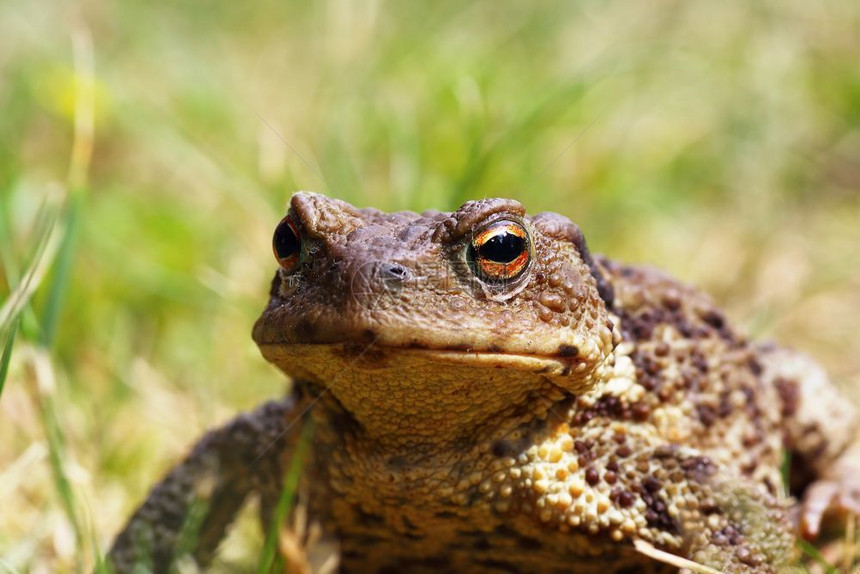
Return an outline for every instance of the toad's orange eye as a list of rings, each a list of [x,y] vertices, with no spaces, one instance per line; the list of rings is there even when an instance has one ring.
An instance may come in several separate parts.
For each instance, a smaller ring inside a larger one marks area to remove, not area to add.
[[[291,216],[288,215],[280,221],[275,230],[273,238],[273,250],[276,258],[280,266],[288,272],[294,271],[298,264],[301,250],[301,238],[297,227]]]
[[[478,275],[487,280],[496,281],[513,279],[522,273],[528,265],[530,254],[528,233],[520,223],[507,220],[500,220],[489,225],[477,233],[472,239],[470,247],[470,258]]]

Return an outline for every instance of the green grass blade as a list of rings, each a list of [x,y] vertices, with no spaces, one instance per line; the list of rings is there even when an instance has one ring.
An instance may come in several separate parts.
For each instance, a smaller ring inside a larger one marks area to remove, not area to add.
[[[0,332],[7,332],[26,307],[35,291],[41,283],[53,261],[60,235],[64,232],[64,228],[60,225],[54,209],[46,202],[37,218],[36,231],[35,235],[39,238],[36,244],[33,255],[23,276],[0,309]]]
[[[838,569],[829,563],[817,548],[812,544],[802,539],[798,539],[797,544],[801,551],[821,566],[824,570],[826,574],[840,574]]]
[[[17,258],[14,253],[13,246],[13,236],[9,213],[10,209],[10,201],[9,197],[4,195],[8,191],[4,189],[0,196],[0,262],[3,274],[1,278],[10,291],[13,285],[17,283],[20,273],[17,263]]]
[[[38,404],[41,421],[46,435],[49,451],[49,459],[58,495],[65,514],[71,525],[74,533],[77,547],[81,547],[83,540],[83,532],[77,510],[77,505],[74,492],[65,469],[66,448],[65,437],[58,419],[52,395],[39,389]],[[47,355],[41,355],[36,360],[49,360]],[[80,555],[77,555],[78,565],[80,571]],[[36,381],[37,385],[41,386],[40,382]]]
[[[191,502],[181,529],[178,535],[174,553],[174,560],[185,556],[189,556],[193,557],[195,548],[200,537],[200,532],[202,528],[210,507],[210,498],[197,495]]]
[[[74,259],[76,237],[84,201],[84,193],[77,191],[70,194],[70,203],[64,221],[66,229],[56,260],[53,274],[47,289],[47,295],[40,322],[42,327],[40,342],[45,348],[50,348],[55,337],[63,301],[68,289],[68,285]]]
[[[783,481],[784,494],[786,497],[790,496],[790,485],[792,461],[792,453],[790,449],[784,448],[783,453],[782,462],[780,470]]]
[[[301,434],[284,481],[284,485],[271,523],[268,527],[261,558],[257,570],[258,574],[266,574],[277,571],[277,564],[279,557],[276,553],[278,534],[289,514],[297,490],[305,456],[310,444],[310,440],[313,430],[313,421],[309,417],[304,423]]]
[[[41,320],[42,332],[40,343],[49,349],[54,339],[71,272],[75,249],[75,241],[86,195],[89,168],[92,156],[94,137],[94,58],[91,33],[87,27],[81,23],[77,23],[72,30],[73,55],[76,75],[79,79],[75,87],[74,136],[67,179],[70,200],[65,219],[67,229],[60,250],[48,292]]]
[[[3,391],[8,373],[8,370],[11,359],[11,354],[18,328],[18,321],[16,320],[12,325],[6,336],[6,340],[0,360],[0,397],[2,397]]]

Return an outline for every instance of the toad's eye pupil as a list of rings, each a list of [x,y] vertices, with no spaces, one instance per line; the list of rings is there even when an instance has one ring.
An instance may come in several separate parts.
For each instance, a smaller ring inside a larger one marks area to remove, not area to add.
[[[291,217],[287,216],[278,225],[275,230],[273,238],[273,250],[280,265],[285,269],[290,270],[295,267],[298,262],[301,245],[301,239],[297,228]]]
[[[525,239],[508,231],[503,231],[486,240],[478,249],[478,253],[481,258],[491,261],[501,263],[510,263],[517,259],[523,252],[526,247]]]
[[[523,225],[515,221],[501,220],[493,223],[477,231],[473,237],[468,253],[469,259],[474,270],[481,279],[492,282],[510,280],[522,275],[528,267],[530,259],[530,248],[528,232]]]
[[[283,222],[277,228],[274,237],[274,248],[279,258],[285,259],[297,253],[300,245],[299,239],[295,233],[292,225],[288,222]]]

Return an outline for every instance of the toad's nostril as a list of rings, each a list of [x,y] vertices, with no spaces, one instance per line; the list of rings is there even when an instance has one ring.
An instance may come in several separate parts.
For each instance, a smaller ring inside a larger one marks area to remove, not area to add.
[[[369,261],[359,266],[351,276],[351,286],[350,291],[353,296],[365,297],[396,294],[400,292],[404,285],[412,276],[412,271],[404,265],[379,261]]]
[[[381,264],[378,269],[380,276],[385,280],[397,280],[402,281],[408,278],[410,274],[407,268],[398,264]]]

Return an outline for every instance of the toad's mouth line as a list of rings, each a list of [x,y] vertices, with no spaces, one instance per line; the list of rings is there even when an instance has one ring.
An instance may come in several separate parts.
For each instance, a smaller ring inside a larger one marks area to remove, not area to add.
[[[507,368],[552,376],[566,376],[587,370],[587,363],[575,356],[551,355],[483,350],[473,350],[466,348],[430,348],[351,341],[329,343],[260,342],[259,346],[264,357],[275,363],[286,360],[309,360],[326,356],[345,363],[350,368],[365,370],[384,368],[398,368],[398,363],[416,359],[432,362],[461,364],[466,367]],[[398,360],[395,364],[391,365],[390,359]]]

